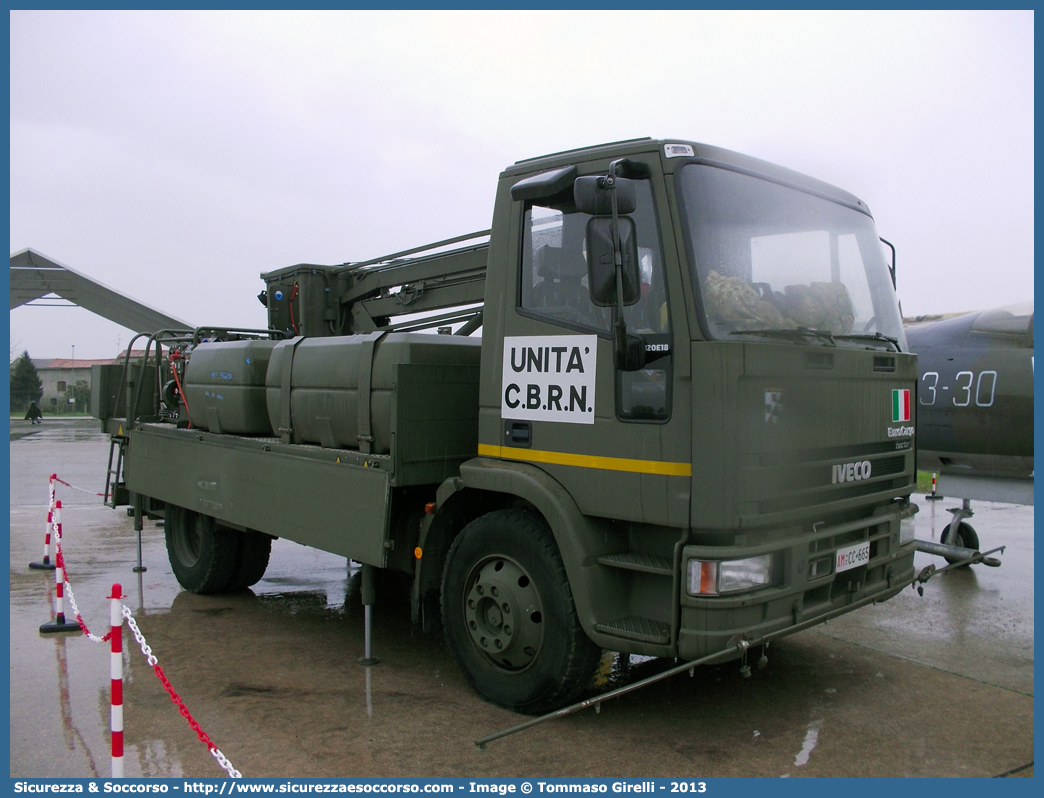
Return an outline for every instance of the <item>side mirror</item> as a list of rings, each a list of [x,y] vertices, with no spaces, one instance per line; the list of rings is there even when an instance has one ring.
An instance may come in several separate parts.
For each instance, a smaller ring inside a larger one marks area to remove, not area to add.
[[[593,304],[602,307],[616,306],[617,294],[613,234],[613,218],[603,216],[595,216],[588,220],[586,232],[587,261],[590,294]],[[621,271],[623,292],[623,305],[635,305],[641,298],[640,269],[635,222],[629,217],[621,217],[616,220],[622,259]]]
[[[608,216],[612,214],[611,196],[613,190],[607,183],[607,178],[603,176],[577,177],[574,182],[574,202],[578,210],[589,215],[603,215]],[[630,179],[615,177],[613,180],[617,197],[617,214],[632,214],[636,208],[636,194],[634,184]]]
[[[621,160],[610,164],[609,175],[577,178],[574,182],[574,203],[579,210],[592,216],[586,225],[586,249],[590,296],[594,305],[615,307],[613,356],[615,368],[633,372],[643,367],[645,358],[644,344],[640,338],[627,335],[624,306],[636,304],[641,299],[640,272],[635,221],[628,215],[636,210],[636,192],[633,180],[617,176]]]

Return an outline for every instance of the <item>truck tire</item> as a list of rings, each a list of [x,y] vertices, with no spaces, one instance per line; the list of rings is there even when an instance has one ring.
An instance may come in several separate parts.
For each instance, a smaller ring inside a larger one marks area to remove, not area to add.
[[[265,573],[269,562],[272,542],[272,536],[253,530],[235,533],[239,539],[235,570],[227,586],[227,590],[239,590],[251,587],[261,580]]]
[[[450,651],[466,680],[484,699],[513,711],[529,714],[543,714],[572,702],[584,690],[600,655],[600,649],[586,636],[577,617],[567,577],[555,541],[542,519],[518,508],[491,512],[469,523],[456,538],[448,554],[442,585],[442,616]]]
[[[164,527],[167,551],[174,575],[183,588],[194,593],[213,593],[222,591],[227,587],[236,570],[238,539],[234,531],[218,526],[213,518],[179,507],[169,507]]]

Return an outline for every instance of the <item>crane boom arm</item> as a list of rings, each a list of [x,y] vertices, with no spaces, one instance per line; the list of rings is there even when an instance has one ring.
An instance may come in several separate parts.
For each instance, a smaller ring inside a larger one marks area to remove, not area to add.
[[[261,275],[268,287],[260,297],[268,308],[271,327],[303,335],[339,335],[384,330],[414,330],[463,322],[468,334],[480,325],[488,255],[488,231],[481,231],[366,261],[332,266],[301,264]],[[445,251],[435,251],[463,242],[470,243]]]

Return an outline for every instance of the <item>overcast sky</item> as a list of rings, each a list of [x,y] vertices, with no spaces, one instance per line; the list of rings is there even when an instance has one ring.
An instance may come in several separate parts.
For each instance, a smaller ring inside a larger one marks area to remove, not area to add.
[[[973,310],[1025,301],[1033,296],[1034,49],[1032,12],[534,12],[11,12],[11,253],[30,247],[149,305],[194,324],[265,326],[259,273],[302,262],[331,263],[360,260],[490,226],[497,173],[516,160],[581,146],[642,136],[700,141],[760,157],[840,186],[869,203],[880,233],[898,248],[899,295],[905,315]],[[132,334],[79,309],[24,307],[11,312],[11,350],[40,357],[111,358]]]

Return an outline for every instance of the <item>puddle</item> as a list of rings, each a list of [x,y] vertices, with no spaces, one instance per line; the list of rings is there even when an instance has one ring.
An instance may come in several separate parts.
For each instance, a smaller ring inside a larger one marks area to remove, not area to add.
[[[822,723],[821,719],[810,723],[801,749],[795,758],[794,763],[795,767],[804,767],[808,762],[812,752],[816,747],[818,742],[818,738]]]

